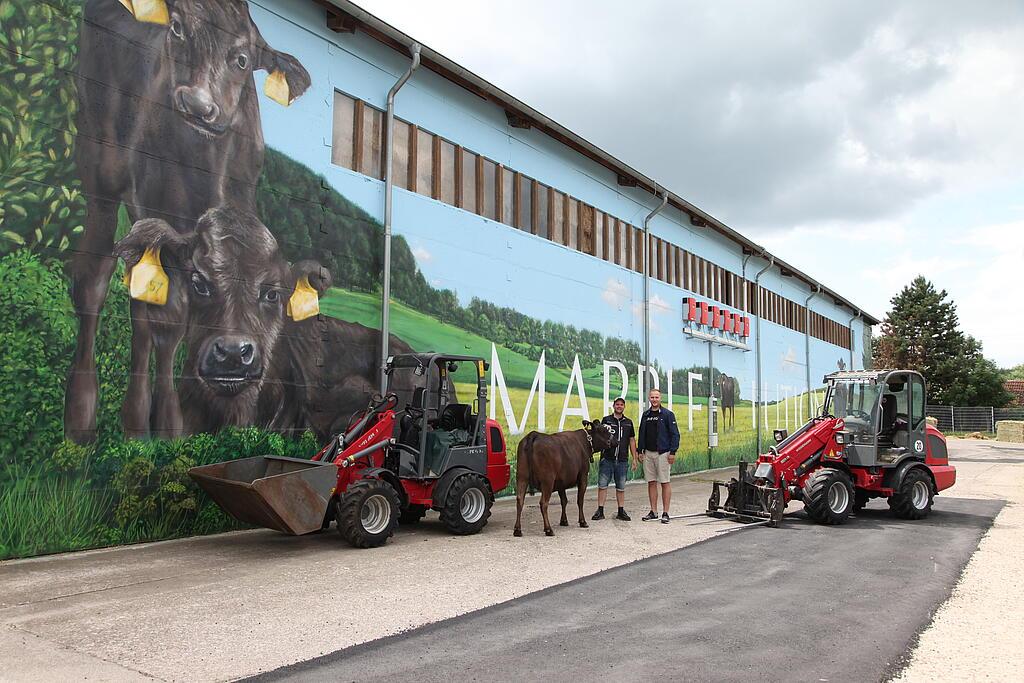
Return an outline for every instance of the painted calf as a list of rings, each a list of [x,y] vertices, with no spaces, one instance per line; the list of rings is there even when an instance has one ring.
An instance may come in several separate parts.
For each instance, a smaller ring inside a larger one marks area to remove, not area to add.
[[[139,221],[116,248],[131,269],[148,249],[162,243],[172,264],[182,264],[169,274],[169,306],[183,306],[188,320],[186,338],[187,353],[179,389],[185,433],[215,432],[224,427],[253,425],[292,435],[311,428],[323,442],[346,425],[353,413],[366,407],[379,378],[379,332],[363,326],[317,315],[296,321],[297,294],[318,297],[331,285],[330,273],[312,260],[288,265],[271,233],[256,217],[233,208],[210,209],[200,219],[193,234],[183,238],[167,223],[158,219]],[[410,353],[410,347],[392,336],[391,353]],[[170,375],[156,378],[157,387],[170,384]],[[162,313],[171,311],[166,307],[150,307]]]
[[[566,489],[573,487],[577,488],[577,501],[579,512],[579,527],[588,528],[583,511],[583,501],[588,481],[590,467],[594,453],[617,446],[617,437],[607,424],[583,420],[584,429],[548,434],[532,431],[520,442],[517,452],[516,498],[517,502],[517,513],[513,536],[522,536],[521,517],[527,489],[539,489],[541,493],[540,506],[546,535],[554,536],[548,515],[548,502],[553,491],[558,490],[562,507],[560,526],[568,526]]]
[[[111,256],[119,204],[124,204],[132,221],[158,217],[180,234],[191,233],[199,216],[209,208],[229,203],[252,213],[255,209],[255,189],[265,150],[253,72],[267,71],[267,94],[286,105],[304,92],[310,84],[309,74],[295,58],[269,47],[250,17],[247,4],[241,0],[157,0],[132,4],[124,0],[86,0],[80,36],[76,160],[87,204],[85,227],[69,265],[72,299],[79,321],[77,344],[65,391],[65,434],[78,442],[94,440],[98,391],[95,361],[95,337],[115,261]],[[148,314],[168,325],[162,334],[155,336],[134,316],[147,315],[141,305],[133,305],[132,373],[121,416],[127,436],[178,435],[184,427],[172,386],[157,389],[152,408],[148,372],[151,351],[158,366],[170,364],[185,328],[173,329],[172,309]]]

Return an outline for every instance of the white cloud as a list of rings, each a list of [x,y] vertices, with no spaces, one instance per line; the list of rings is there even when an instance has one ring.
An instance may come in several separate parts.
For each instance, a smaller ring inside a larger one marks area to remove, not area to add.
[[[412,254],[417,261],[423,263],[429,263],[433,258],[431,252],[422,245],[418,245],[412,249]]]
[[[615,310],[621,311],[625,303],[630,300],[631,296],[629,289],[622,281],[610,278],[601,294],[602,300]]]

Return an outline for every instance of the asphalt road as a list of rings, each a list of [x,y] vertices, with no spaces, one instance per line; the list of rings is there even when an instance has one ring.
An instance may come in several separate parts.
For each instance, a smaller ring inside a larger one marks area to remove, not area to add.
[[[829,528],[812,524],[799,513],[791,514],[780,529],[757,528],[734,532],[663,555],[636,562],[491,607],[270,672],[260,680],[534,680],[559,676],[640,679],[858,681],[882,680],[897,670],[917,634],[927,625],[935,608],[948,597],[962,570],[1002,505],[1001,501],[939,498],[928,520],[907,523],[890,517],[884,501],[875,501],[847,526]],[[415,566],[409,566],[409,580],[415,581]]]

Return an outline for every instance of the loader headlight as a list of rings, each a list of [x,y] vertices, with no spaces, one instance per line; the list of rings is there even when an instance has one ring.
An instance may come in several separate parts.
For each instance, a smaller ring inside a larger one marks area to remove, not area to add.
[[[757,478],[771,479],[773,471],[772,464],[767,462],[758,463],[754,473],[754,477]]]
[[[835,432],[835,443],[839,445],[844,445],[846,442],[846,438],[844,432]]]

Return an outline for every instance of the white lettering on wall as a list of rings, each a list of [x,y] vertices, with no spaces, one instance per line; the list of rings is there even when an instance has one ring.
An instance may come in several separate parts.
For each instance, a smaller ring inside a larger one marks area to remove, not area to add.
[[[501,399],[506,420],[511,435],[523,434],[535,395],[538,401],[537,416],[537,429],[543,432],[545,428],[545,400],[546,388],[545,353],[542,351],[537,368],[526,402],[521,422],[517,422],[514,413],[495,345],[492,341],[491,379],[490,386],[491,401],[490,418],[495,420],[496,410],[496,397]]]
[[[702,375],[698,373],[688,372],[688,431],[693,432],[693,411],[702,411],[702,407],[700,404],[694,405],[692,401],[693,391],[692,392],[693,381],[695,380],[702,381]]]
[[[565,421],[567,416],[578,416],[585,420],[590,420],[589,410],[585,394],[581,367],[580,366],[578,354],[575,354],[569,383],[567,387],[560,418],[558,430],[561,431],[565,429]],[[576,408],[569,408],[569,401],[575,385],[580,407]]]
[[[612,410],[610,391],[610,375],[609,371],[613,368],[618,371],[622,380],[622,389],[620,393],[616,394],[616,397],[625,397],[628,392],[629,386],[628,374],[625,366],[622,362],[603,360],[603,401],[602,408],[603,414],[610,414]]]

